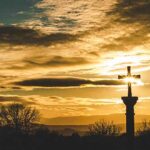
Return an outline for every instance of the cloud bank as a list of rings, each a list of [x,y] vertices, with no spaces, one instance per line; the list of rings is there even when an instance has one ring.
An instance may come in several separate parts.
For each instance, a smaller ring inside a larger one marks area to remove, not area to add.
[[[116,80],[99,80],[95,81],[88,79],[72,78],[43,78],[39,79],[34,79],[26,80],[18,82],[16,82],[16,85],[27,86],[33,86],[50,87],[70,87],[74,86],[91,85],[105,85],[109,86],[120,85],[124,85],[124,82]]]

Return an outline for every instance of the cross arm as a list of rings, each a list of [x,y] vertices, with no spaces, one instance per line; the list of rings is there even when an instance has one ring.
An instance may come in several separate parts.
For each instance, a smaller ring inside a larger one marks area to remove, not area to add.
[[[126,75],[120,75],[119,74],[118,79],[125,79],[126,77]]]
[[[132,76],[136,79],[140,79],[141,77],[141,75],[134,75]]]
[[[119,74],[118,79],[124,79],[128,77],[125,75],[120,75]],[[140,79],[141,77],[141,75],[132,75],[134,76],[130,76],[136,79]]]

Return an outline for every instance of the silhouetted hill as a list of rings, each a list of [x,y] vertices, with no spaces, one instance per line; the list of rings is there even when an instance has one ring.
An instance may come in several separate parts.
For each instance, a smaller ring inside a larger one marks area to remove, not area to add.
[[[99,120],[112,121],[116,124],[124,124],[125,122],[125,114],[113,114],[109,115],[105,115],[89,116],[81,116],[65,117],[49,118],[44,118],[40,121],[44,124],[51,125],[87,125],[92,124]],[[150,115],[136,115],[135,118],[135,122],[138,123],[143,121],[144,120],[150,120]]]

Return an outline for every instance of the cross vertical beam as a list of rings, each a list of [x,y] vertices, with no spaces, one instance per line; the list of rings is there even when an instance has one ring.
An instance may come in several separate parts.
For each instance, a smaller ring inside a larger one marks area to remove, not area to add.
[[[128,97],[132,97],[132,83],[130,82],[128,82]],[[129,66],[128,65],[127,70],[128,72],[127,77],[130,78],[132,77],[131,72],[131,67]]]

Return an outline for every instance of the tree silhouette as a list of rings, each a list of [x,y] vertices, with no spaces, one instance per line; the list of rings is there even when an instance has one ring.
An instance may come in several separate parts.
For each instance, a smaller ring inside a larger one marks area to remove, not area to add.
[[[116,126],[113,122],[107,122],[103,120],[96,122],[92,125],[89,126],[89,130],[88,135],[95,136],[93,135],[100,136],[115,136],[120,134],[120,127]]]
[[[30,131],[32,126],[35,121],[37,121],[37,120],[39,116],[39,112],[34,108],[29,107],[22,104],[21,104],[13,103],[15,104],[3,105],[0,107],[0,121],[2,126],[6,126],[14,128],[17,131],[21,131],[28,132]]]
[[[143,120],[143,121],[140,126],[137,130],[137,135],[139,135],[150,134],[150,122],[146,120]]]

